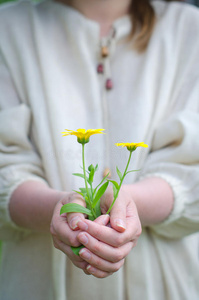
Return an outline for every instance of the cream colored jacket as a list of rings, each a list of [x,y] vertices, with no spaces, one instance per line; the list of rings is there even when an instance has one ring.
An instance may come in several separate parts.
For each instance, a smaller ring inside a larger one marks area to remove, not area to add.
[[[1,5],[0,10],[0,192],[0,239],[4,240],[0,279],[0,300],[85,300],[89,299],[102,300],[199,300],[199,190],[199,16],[199,11],[189,5],[159,1],[153,3],[158,18],[155,29],[146,52],[139,55],[125,39],[131,30],[131,22],[127,16],[114,22],[115,36],[100,40],[98,24],[86,18],[72,8],[50,1],[45,1],[40,4],[33,5],[29,2]],[[139,148],[133,155],[132,168],[142,170],[128,176],[125,183],[131,183],[147,176],[160,176],[171,184],[175,198],[174,208],[169,217],[163,223],[144,229],[138,243],[127,258],[124,266],[120,271],[106,279],[100,280],[85,274],[71,264],[62,253],[53,248],[50,235],[38,234],[16,226],[10,218],[8,207],[10,196],[18,185],[27,180],[42,180],[55,189],[70,191],[79,187],[83,184],[81,179],[70,175],[74,172],[79,172],[81,163],[81,149],[74,137],[63,138],[60,132],[66,128],[75,130],[79,128],[106,128],[107,135],[101,136],[93,136],[86,148],[86,163],[98,163],[100,167],[96,180],[101,179],[104,168],[109,167],[112,172],[112,177],[116,179],[115,165],[122,170],[126,163],[126,150],[113,146],[117,142],[144,142],[150,145],[148,150]],[[105,73],[100,75],[95,69],[101,61],[100,46],[107,43],[110,49],[110,56],[104,61]],[[108,77],[113,80],[113,90],[106,90],[105,82]]]

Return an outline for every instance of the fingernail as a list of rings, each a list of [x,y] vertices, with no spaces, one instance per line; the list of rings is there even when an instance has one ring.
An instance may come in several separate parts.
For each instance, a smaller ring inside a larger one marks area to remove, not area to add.
[[[107,225],[108,222],[110,217],[107,213],[106,216],[105,214],[102,220],[103,225]]]
[[[88,243],[88,239],[86,235],[82,233],[81,232],[78,236],[78,240],[84,245],[86,245]]]
[[[94,268],[90,265],[89,264],[86,268],[86,269],[90,274],[94,274],[96,269]]]
[[[80,229],[84,231],[87,231],[88,229],[88,225],[84,222],[82,220],[78,221],[78,224],[77,224],[79,228]]]
[[[126,229],[126,225],[122,219],[116,219],[115,222],[115,224],[119,227],[123,229]]]
[[[91,275],[87,270],[83,270],[83,271],[85,274],[90,276]]]
[[[82,249],[81,249],[79,253],[81,256],[83,258],[87,260],[89,260],[91,258],[91,254],[84,248]]]
[[[70,226],[73,230],[78,228],[78,227],[77,223],[82,220],[77,216],[73,218],[72,218],[69,223]]]

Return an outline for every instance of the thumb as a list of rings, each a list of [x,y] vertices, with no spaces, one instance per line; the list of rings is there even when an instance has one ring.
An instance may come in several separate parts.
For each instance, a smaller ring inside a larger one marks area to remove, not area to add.
[[[67,220],[69,227],[73,230],[77,230],[79,229],[78,224],[79,221],[83,221],[85,219],[85,215],[82,213],[77,213],[73,212],[75,213],[67,213]],[[80,205],[84,207],[86,207],[86,204],[84,199],[77,193],[73,192],[68,195],[67,200],[65,199],[62,200],[62,204],[71,203],[75,203]]]
[[[123,200],[119,197],[118,197],[115,202],[110,212],[110,219],[111,227],[117,231],[120,232],[124,232],[126,229],[126,208],[125,201],[121,201]]]
[[[123,201],[126,199],[122,199],[122,194],[124,194],[120,192],[109,214],[110,214],[110,223],[112,228],[119,232],[124,232],[126,228],[126,201]],[[101,201],[101,209],[104,213],[108,210],[112,203],[113,199],[113,191],[112,187],[109,187],[104,195],[102,196]]]

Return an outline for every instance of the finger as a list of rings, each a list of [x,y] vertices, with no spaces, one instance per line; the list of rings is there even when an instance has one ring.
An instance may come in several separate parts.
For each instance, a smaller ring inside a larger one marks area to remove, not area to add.
[[[97,278],[105,278],[113,274],[114,273],[111,273],[99,270],[96,268],[90,265],[88,265],[86,269],[87,271],[88,272],[92,275]]]
[[[77,237],[78,239],[86,248],[81,249],[79,253],[81,257],[89,263],[93,265],[98,266],[98,260],[99,258],[103,260],[104,262],[103,266],[108,262],[112,263],[116,263],[120,261],[126,257],[129,253],[134,245],[134,242],[129,242],[125,244],[120,247],[113,247],[96,239],[87,233],[85,232],[80,232],[78,236]]]
[[[59,224],[55,224],[53,229],[51,229],[51,234],[53,238],[57,237],[60,241],[69,246],[77,247],[81,245],[77,239],[77,235],[78,235],[80,231],[75,231],[71,230],[67,223],[61,223]]]
[[[110,212],[111,221],[110,219],[111,227],[113,228],[119,232],[124,232],[126,228],[126,204],[125,206],[126,201],[123,201],[127,199],[122,199],[121,193],[119,193],[119,195],[114,204]],[[101,210],[104,212],[106,212],[109,208],[111,205],[113,201],[113,190],[111,186],[110,188],[108,188],[106,193],[103,196],[101,200]]]
[[[69,226],[68,224],[66,215],[60,215],[60,213],[59,213],[62,206],[62,202],[60,202],[56,205],[55,209],[52,220],[51,219],[50,232],[53,238],[53,240],[57,238],[58,239],[67,245],[77,247],[81,244],[79,242],[77,239],[78,231],[74,232]]]
[[[92,221],[85,219],[84,222],[87,226],[85,226],[85,231],[95,238],[96,239],[114,247],[118,247],[134,239],[134,233],[135,227],[137,228],[137,225],[135,226],[134,225],[135,220],[133,218],[129,224],[129,225],[127,229],[124,233],[119,232],[108,226],[103,226]],[[136,233],[137,231],[138,230],[136,228]]]
[[[94,222],[100,225],[104,225],[105,226],[109,223],[110,217],[108,214],[105,214],[98,217],[98,218],[94,220]]]
[[[72,230],[77,230],[79,229],[77,223],[82,220],[84,220],[85,216],[84,214],[80,213],[67,213],[67,220],[69,225]],[[80,205],[84,207],[86,207],[86,205],[85,201],[82,196],[77,193],[74,192],[69,194],[67,199],[67,203],[75,203]],[[64,198],[63,200],[63,204],[65,202]]]
[[[68,213],[67,216],[67,218],[70,228],[75,231],[80,229],[78,225],[78,222],[84,220],[85,216],[83,214],[79,213]]]
[[[110,212],[110,219],[111,227],[118,231],[119,232],[124,232],[126,229],[126,205],[124,205],[124,199],[121,199],[121,197],[118,197],[115,202]]]
[[[107,226],[109,222],[110,218],[110,216],[106,214],[104,215],[102,215],[97,218],[92,222],[94,222],[101,225]],[[83,221],[82,220],[78,220],[78,221],[77,225],[80,230],[85,231],[88,229],[88,225]]]
[[[83,270],[86,275],[92,275],[86,270],[87,269]]]
[[[59,249],[61,251],[65,254],[67,255],[74,265],[83,270],[86,270],[87,265],[88,265],[81,257],[74,254],[70,246],[68,246],[62,242],[55,238],[53,241],[54,243],[55,248]]]
[[[121,260],[115,263],[110,262],[103,259],[97,256],[84,247],[80,252],[80,256],[92,266],[98,269],[99,270],[111,273],[117,272],[122,266],[124,263],[124,259]]]

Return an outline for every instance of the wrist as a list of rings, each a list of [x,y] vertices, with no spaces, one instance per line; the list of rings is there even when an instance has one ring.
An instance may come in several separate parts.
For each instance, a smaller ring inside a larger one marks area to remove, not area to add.
[[[9,206],[10,214],[11,218],[16,225],[28,229],[35,231],[45,232],[49,232],[50,223],[55,206],[60,199],[65,194],[62,192],[54,190],[43,183],[35,181],[28,181],[21,184],[13,193],[10,200]]]
[[[152,178],[147,178],[133,184],[129,185],[125,185],[124,187],[126,191],[129,195],[131,200],[135,203],[142,226],[148,226],[153,225],[159,223],[163,221],[168,217],[172,210],[174,201],[173,192],[170,185],[166,181],[161,178],[155,177],[150,177]]]

